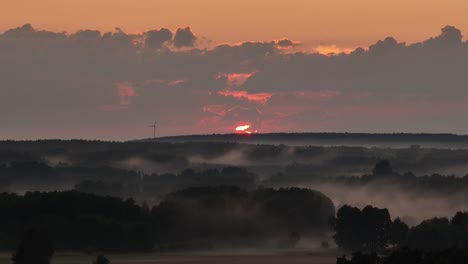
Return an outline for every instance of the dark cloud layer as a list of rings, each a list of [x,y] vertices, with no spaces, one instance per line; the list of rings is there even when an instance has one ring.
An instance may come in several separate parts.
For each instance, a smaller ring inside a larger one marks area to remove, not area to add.
[[[299,45],[299,43],[291,41],[292,40],[286,39],[280,39],[282,40],[278,40],[274,43],[279,47],[286,48],[294,47]]]
[[[172,40],[173,35],[171,31],[169,29],[163,28],[158,30],[153,30],[146,32],[145,46],[149,48],[157,48],[155,49],[161,48],[164,43]]]
[[[439,35],[418,43],[407,44],[390,37],[376,42],[367,49],[358,48],[351,53],[331,56],[285,49],[297,46],[297,42],[286,39],[267,42],[247,42],[236,45],[223,44],[211,49],[193,48],[197,38],[189,28],[179,29],[174,35],[169,29],[157,29],[139,34],[129,34],[118,28],[112,32],[81,30],[73,33],[55,32],[36,29],[29,24],[6,31],[0,35],[0,119],[3,125],[0,138],[73,137],[89,137],[122,139],[147,136],[151,134],[145,125],[157,118],[161,133],[168,134],[230,132],[236,124],[248,122],[261,132],[285,131],[444,132],[468,133],[468,124],[465,119],[468,112],[468,43],[462,40],[462,33],[453,26],[444,27]]]
[[[192,32],[189,26],[185,28],[179,28],[176,32],[174,38],[174,46],[177,47],[194,47],[196,42],[197,38]]]

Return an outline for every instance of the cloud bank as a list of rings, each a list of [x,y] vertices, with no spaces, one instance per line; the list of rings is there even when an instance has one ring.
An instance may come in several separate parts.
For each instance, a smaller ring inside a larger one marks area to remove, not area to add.
[[[160,134],[222,133],[233,132],[237,124],[248,123],[258,132],[297,131],[423,132],[443,132],[468,133],[468,124],[465,120],[468,113],[468,43],[463,40],[461,31],[452,26],[443,27],[439,35],[417,43],[407,44],[390,37],[379,41],[367,48],[358,48],[346,53],[321,54],[316,51],[301,51],[301,43],[287,39],[235,44],[224,44],[208,49],[197,46],[199,37],[189,27],[173,30],[162,28],[140,33],[127,33],[117,27],[112,33],[86,29],[71,33],[39,30],[28,24],[2,32],[0,36],[0,119],[3,123],[0,138],[78,138],[126,139],[151,136],[152,130],[147,128],[148,123],[158,120]]]

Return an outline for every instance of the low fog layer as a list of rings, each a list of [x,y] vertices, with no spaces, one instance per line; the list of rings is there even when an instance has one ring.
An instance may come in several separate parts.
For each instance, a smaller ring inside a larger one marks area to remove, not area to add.
[[[74,189],[84,192],[122,197],[133,197],[140,203],[145,201],[151,205],[158,204],[166,194],[190,187],[230,185],[252,190],[262,186],[278,188],[300,186],[320,191],[331,198],[337,208],[345,204],[363,207],[368,204],[388,208],[394,217],[403,217],[410,225],[428,217],[453,215],[457,211],[468,211],[465,194],[468,189],[468,179],[466,175],[468,164],[468,149],[433,149],[414,145],[408,148],[323,147],[318,146],[259,145],[217,142],[166,143],[150,142],[132,142],[118,143],[94,141],[49,141],[21,142],[5,141],[0,143],[0,176],[2,191],[22,193],[35,190],[67,190]],[[389,160],[394,170],[389,177],[375,177],[373,168],[381,160]]]
[[[437,194],[420,191],[406,190],[399,185],[395,184],[384,183],[364,186],[350,186],[343,184],[337,184],[329,183],[327,184],[316,184],[304,185],[300,186],[320,191],[330,197],[337,208],[345,204],[363,208],[368,205],[372,205],[381,208],[387,208],[393,217],[398,217],[411,226],[418,224],[423,220],[435,217],[450,217],[460,211],[464,212],[468,211],[468,200],[466,196],[467,189],[458,192],[452,193]]]

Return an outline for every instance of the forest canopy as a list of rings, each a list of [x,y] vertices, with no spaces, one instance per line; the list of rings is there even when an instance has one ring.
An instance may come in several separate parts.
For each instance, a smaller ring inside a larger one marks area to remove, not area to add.
[[[3,216],[0,220],[0,248],[4,250],[12,249],[24,231],[31,227],[38,227],[48,231],[56,249],[71,250],[145,251],[157,248],[163,249],[192,247],[201,243],[208,246],[215,242],[222,242],[236,246],[248,243],[264,243],[266,239],[287,236],[291,231],[320,234],[329,230],[328,220],[335,213],[333,204],[329,198],[316,191],[295,188],[287,189],[260,189],[248,192],[237,187],[220,186],[191,188],[170,194],[159,204],[150,209],[146,204],[138,206],[133,199],[123,200],[119,198],[80,193],[75,191],[41,193],[36,191],[22,195],[0,193],[0,206]]]

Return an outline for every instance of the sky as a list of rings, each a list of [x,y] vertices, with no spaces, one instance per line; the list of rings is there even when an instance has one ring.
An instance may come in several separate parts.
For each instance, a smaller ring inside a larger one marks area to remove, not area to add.
[[[5,0],[0,11],[0,103],[0,139],[75,138],[122,140],[150,137],[154,131],[150,126],[156,119],[159,136],[190,134],[232,133],[240,125],[251,125],[251,130],[259,132],[413,132],[468,134],[468,87],[466,70],[468,65],[468,44],[463,36],[468,30],[468,21],[464,12],[468,7],[468,1],[446,0],[407,1],[343,0],[316,1],[306,0],[273,1],[145,0],[66,0]]]
[[[433,36],[434,32],[444,25],[454,25],[463,31],[468,28],[468,21],[465,15],[468,8],[468,2],[463,0],[414,0],[410,1],[400,0],[386,1],[364,0],[330,0],[326,1],[308,0],[226,0],[220,1],[210,0],[67,0],[3,0],[0,12],[1,19],[0,30],[4,30],[27,23],[43,29],[72,32],[81,29],[97,29],[103,31],[112,31],[117,26],[128,32],[140,32],[162,27],[174,29],[181,27],[190,26],[201,35],[217,43],[237,43],[245,41],[266,41],[282,38],[297,39],[312,46],[318,43],[335,44],[345,47],[367,46],[378,40],[390,35],[404,42],[415,42]]]

